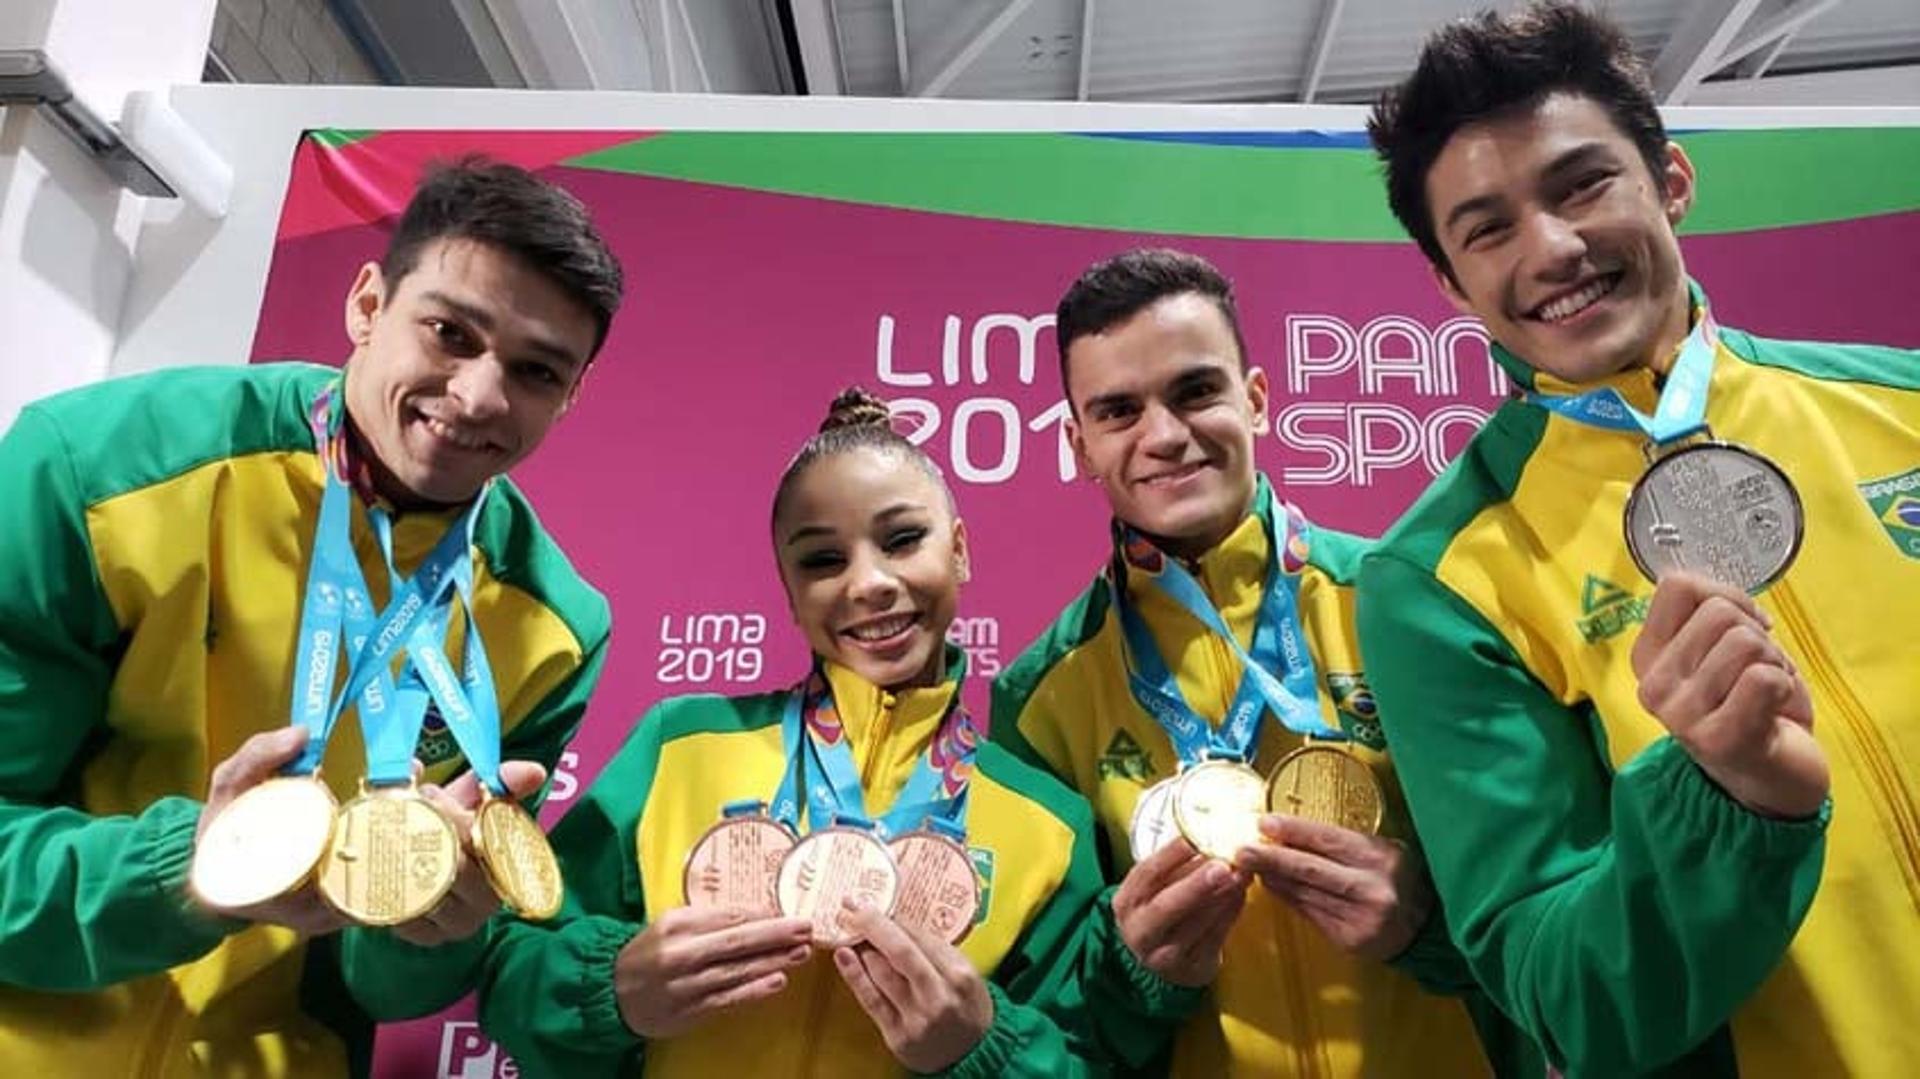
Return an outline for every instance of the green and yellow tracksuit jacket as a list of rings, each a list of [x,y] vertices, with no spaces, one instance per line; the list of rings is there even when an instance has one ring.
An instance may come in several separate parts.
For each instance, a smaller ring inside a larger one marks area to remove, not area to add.
[[[1413,948],[1392,965],[1358,959],[1331,943],[1303,917],[1256,884],[1225,946],[1225,959],[1208,998],[1178,1031],[1170,1069],[1175,1076],[1460,1076],[1489,1073],[1488,1063],[1463,1000],[1429,995],[1415,979],[1453,991],[1468,991],[1471,983],[1436,914]],[[1151,785],[1177,774],[1179,763],[1167,733],[1137,703],[1129,688],[1120,622],[1103,578],[1094,582],[995,683],[992,736],[1061,777],[1091,801],[1103,833],[1108,880],[1118,882],[1131,865],[1129,825],[1136,801]],[[1350,578],[1366,542],[1294,519],[1308,551],[1298,590],[1300,616],[1321,686],[1322,717],[1350,734],[1352,751],[1371,766],[1391,796],[1385,834],[1410,837],[1375,721],[1366,672],[1353,641]],[[1217,726],[1241,679],[1241,663],[1227,645],[1129,565],[1129,592],[1191,707]],[[1270,555],[1261,515],[1284,512],[1263,477],[1253,511],[1232,535],[1199,559],[1194,574],[1243,645],[1250,648]],[[1262,726],[1255,766],[1264,773],[1303,741],[1269,716]],[[1500,1053],[1503,1070],[1525,1072],[1530,1052],[1507,1033]],[[1110,895],[1099,911],[1109,945],[1131,956],[1113,928]],[[1490,1032],[1498,1034],[1498,1018],[1489,1013]]]
[[[643,1042],[620,1019],[612,974],[617,954],[655,915],[684,905],[683,870],[692,848],[730,801],[770,799],[787,767],[781,724],[786,692],[729,698],[699,695],[666,700],[647,713],[618,754],[551,834],[567,880],[567,907],[550,926],[512,924],[495,938],[481,986],[481,1021],[530,1076],[833,1077],[903,1073],[824,951],[792,972],[787,987],[770,999],[719,1013],[677,1037]],[[1093,1037],[1152,1042],[1166,1035],[1148,1019],[1126,1015],[1116,1002],[1082,994],[1083,939],[1100,882],[1087,807],[1049,778],[988,743],[980,747],[969,787],[966,839],[983,892],[982,915],[959,948],[987,980],[996,1015],[984,1040],[949,1071],[955,1076],[1064,1077],[1100,1073]],[[950,649],[954,679],[929,688],[887,693],[835,664],[825,667],[836,707],[852,745],[869,811],[881,815],[891,805],[933,736],[964,668],[964,655]]]
[[[1506,404],[1363,564],[1359,623],[1389,739],[1456,939],[1487,989],[1570,1075],[1909,1076],[1920,1057],[1920,658],[1911,618],[1920,605],[1920,354],[1884,348],[1774,341],[1723,328],[1706,413],[1714,436],[1763,452],[1792,477],[1805,504],[1805,544],[1788,574],[1757,598],[1812,694],[1816,734],[1832,770],[1830,809],[1809,820],[1768,820],[1745,810],[1716,787],[1640,703],[1629,655],[1653,592],[1628,555],[1621,526],[1628,491],[1646,467],[1641,438],[1583,426],[1518,400]],[[1604,381],[1648,413],[1658,400],[1654,374],[1639,367]],[[1546,394],[1592,389],[1563,384],[1496,349],[1513,378]]]
[[[417,950],[382,932],[356,930],[303,943],[291,930],[205,918],[189,906],[184,886],[210,770],[253,734],[287,724],[299,611],[323,485],[306,411],[337,371],[309,364],[179,370],[97,384],[28,406],[0,443],[0,718],[0,1064],[8,1075],[315,1076],[364,1071],[372,1037],[368,1014],[391,1018],[443,1007],[470,985],[484,943]],[[580,719],[606,647],[607,604],[574,573],[513,487],[502,481],[478,521],[475,608],[501,692],[507,756],[554,763]],[[350,798],[365,767],[361,735],[350,719],[338,725],[322,771],[339,799]],[[408,514],[395,521],[395,552],[404,572],[423,560],[453,515]],[[464,767],[443,725],[431,720],[415,752],[436,782]],[[354,545],[377,602],[384,602],[388,575],[369,527],[356,510]]]

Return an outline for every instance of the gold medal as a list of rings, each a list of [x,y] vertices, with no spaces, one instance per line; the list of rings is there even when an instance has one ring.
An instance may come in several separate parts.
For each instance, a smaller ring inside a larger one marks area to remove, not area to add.
[[[207,905],[226,910],[240,910],[287,895],[308,883],[327,853],[332,839],[338,807],[334,797],[318,776],[274,777],[241,793],[210,821],[195,847],[188,881],[191,889]]]
[[[762,812],[724,818],[706,831],[689,852],[683,871],[683,896],[688,907],[735,909],[760,917],[776,917],[781,913],[775,887],[782,863],[796,843],[791,831]]]
[[[559,912],[565,893],[560,867],[545,834],[528,812],[512,799],[497,798],[486,794],[472,824],[472,844],[496,894],[519,915],[530,920],[546,920]]]
[[[364,926],[387,926],[408,922],[429,913],[453,887],[462,850],[454,826],[410,785],[368,788],[340,810],[329,854],[321,867],[319,883],[322,894],[337,909]]]
[[[882,913],[892,913],[900,886],[900,872],[890,852],[870,831],[837,825],[810,833],[785,856],[776,883],[776,895],[783,915],[807,918],[813,922],[813,943],[823,949],[855,944],[856,938],[845,922],[848,915],[843,902],[852,897],[862,898]]]
[[[1179,779],[1172,798],[1175,822],[1181,835],[1202,854],[1231,862],[1239,849],[1263,842],[1257,823],[1265,809],[1266,781],[1250,767],[1237,761],[1209,760],[1188,769]]]
[[[1379,832],[1384,813],[1384,793],[1370,766],[1346,750],[1336,745],[1308,743],[1288,754],[1275,767],[1267,784],[1266,803],[1269,811],[1372,835]]]
[[[979,913],[980,898],[976,872],[965,848],[953,839],[924,827],[899,836],[887,845],[901,872],[901,884],[892,917],[904,925],[914,927],[956,946],[968,935]]]

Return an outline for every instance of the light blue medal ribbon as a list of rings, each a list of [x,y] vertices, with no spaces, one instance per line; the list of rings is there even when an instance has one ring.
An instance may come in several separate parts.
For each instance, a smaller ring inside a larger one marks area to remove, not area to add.
[[[1244,648],[1191,573],[1178,561],[1151,547],[1144,538],[1121,525],[1116,530],[1116,557],[1108,578],[1114,602],[1122,622],[1130,688],[1137,702],[1164,728],[1183,767],[1211,758],[1250,762],[1256,754],[1259,727],[1269,709],[1290,731],[1308,737],[1344,742],[1346,734],[1322,720],[1318,706],[1317,676],[1298,615],[1298,577],[1280,572],[1281,546],[1289,538],[1276,529],[1271,497],[1261,519],[1269,544],[1267,574],[1251,652]],[[1126,566],[1138,568],[1148,580],[1220,638],[1242,662],[1242,678],[1228,711],[1217,731],[1188,704],[1141,615],[1126,599]]]
[[[287,775],[312,775],[322,760],[334,726],[352,695],[333,692],[341,651],[350,657],[358,656],[372,628],[371,600],[349,538],[351,493],[329,465],[324,449],[320,455],[324,475],[322,501],[315,536],[315,551],[309,567],[298,630],[297,676],[291,702],[291,724],[305,727],[311,734],[301,755],[285,769]],[[382,670],[381,677],[361,681],[361,714],[379,714],[392,698],[392,686]]]
[[[824,740],[815,734],[809,718],[832,699],[823,675],[816,674],[789,695],[783,715],[783,741],[787,749],[788,771],[773,799],[771,814],[797,832],[800,788],[804,788],[809,831],[831,823],[872,830],[882,841],[924,825],[959,841],[964,840],[968,779],[980,734],[960,702],[961,688],[957,686],[944,717],[891,809],[877,820],[869,816],[850,744],[844,734]]]
[[[453,588],[413,632],[406,645],[410,663],[399,694],[421,712],[418,719],[403,711],[416,738],[424,716],[426,698],[430,695],[478,780],[496,797],[508,796],[500,774],[500,714],[496,686],[474,612],[472,557],[462,557],[451,568]],[[462,668],[457,677],[444,647],[456,592],[466,612]],[[472,533],[490,488],[485,488],[452,529],[464,536],[465,549],[471,550]],[[375,512],[375,526],[397,593],[401,585],[392,567],[391,526],[384,513]]]
[[[1705,415],[1718,333],[1708,311],[1702,306],[1698,320],[1688,334],[1670,371],[1653,416],[1640,411],[1615,389],[1607,387],[1572,396],[1542,394],[1534,390],[1526,394],[1525,400],[1570,420],[1603,429],[1642,433],[1657,447],[1663,447],[1706,429]]]
[[[426,711],[418,692],[421,683],[439,706],[479,778],[498,793],[498,713],[490,676],[486,678],[485,703],[492,705],[491,739],[477,729],[484,720],[455,675],[441,645],[450,619],[453,592],[471,593],[471,533],[487,492],[484,488],[442,537],[410,579],[396,585],[393,596],[370,640],[357,658],[354,677],[375,672],[384,675],[395,654],[405,648],[411,660],[409,671],[419,670],[419,685],[409,675],[401,693],[406,705],[376,717],[361,716],[368,761],[367,780],[372,786],[409,783],[413,754]],[[391,524],[385,512],[375,509],[369,513],[392,579],[398,579],[392,563]],[[476,656],[477,631],[468,617],[467,655],[469,669],[485,664],[484,654]]]

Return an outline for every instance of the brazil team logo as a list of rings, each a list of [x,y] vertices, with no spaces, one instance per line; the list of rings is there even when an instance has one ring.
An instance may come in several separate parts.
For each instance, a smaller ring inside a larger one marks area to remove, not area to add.
[[[1145,783],[1152,781],[1154,770],[1150,755],[1128,731],[1122,729],[1117,731],[1106,748],[1095,763],[1098,779],[1120,778]]]
[[[982,847],[969,847],[968,852],[975,874],[977,887],[979,892],[979,900],[974,921],[975,926],[982,924],[987,920],[991,904],[995,859],[993,850]]]
[[[1353,740],[1376,751],[1386,750],[1384,734],[1379,723],[1376,700],[1362,673],[1329,672],[1326,676],[1326,683],[1343,726]]]
[[[1898,549],[1910,558],[1920,559],[1920,467],[1902,474],[1862,484],[1858,488],[1878,521]]]
[[[1608,640],[1645,621],[1651,599],[1650,595],[1635,596],[1619,585],[1589,573],[1585,578],[1581,601],[1582,613],[1575,625],[1586,643],[1593,644]]]

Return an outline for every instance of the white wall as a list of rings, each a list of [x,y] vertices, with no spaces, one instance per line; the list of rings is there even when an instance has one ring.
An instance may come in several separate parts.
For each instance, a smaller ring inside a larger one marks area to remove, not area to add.
[[[31,399],[105,376],[110,367],[146,201],[124,192],[37,110],[14,107],[0,110],[0,430],[8,426],[20,406]],[[154,0],[7,0],[0,4],[0,48],[38,48],[48,53],[79,97],[106,120],[116,120],[129,93],[200,79],[215,0],[167,0],[165,19],[154,18]]]

